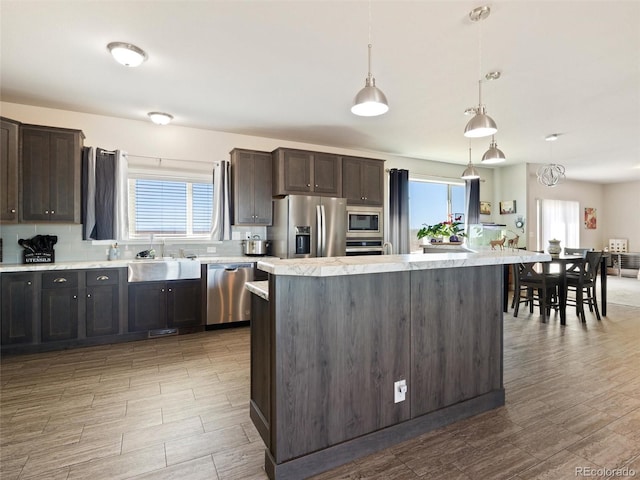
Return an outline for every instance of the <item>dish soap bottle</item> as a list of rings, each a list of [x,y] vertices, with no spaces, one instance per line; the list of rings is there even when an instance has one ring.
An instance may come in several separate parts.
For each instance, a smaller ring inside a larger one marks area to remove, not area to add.
[[[108,260],[112,261],[118,259],[119,255],[119,251],[117,243],[114,243],[109,250],[108,255]]]

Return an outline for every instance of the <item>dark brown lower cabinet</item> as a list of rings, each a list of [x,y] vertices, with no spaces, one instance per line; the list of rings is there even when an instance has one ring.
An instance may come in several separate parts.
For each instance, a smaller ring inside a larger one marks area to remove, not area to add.
[[[34,327],[38,310],[36,300],[40,297],[35,294],[37,287],[37,279],[39,274],[28,272],[30,273],[6,273],[2,275],[1,284],[1,339],[2,345],[21,344],[28,344],[34,341]]]
[[[129,284],[129,331],[140,331],[169,328],[175,328],[202,325],[201,296],[201,280],[177,280],[164,282],[143,282]]]
[[[183,280],[177,281],[167,282],[167,324],[169,328],[176,328],[201,325],[202,321],[201,296],[201,280]]]
[[[86,336],[90,337],[119,334],[119,313],[120,297],[119,293],[120,285],[120,272],[116,269],[110,269],[108,270],[92,270],[86,272]]]
[[[42,307],[41,316],[42,326],[41,337],[43,342],[75,339],[78,335],[79,301],[79,292],[78,283],[79,271],[56,271],[44,273],[42,279],[41,303]]]

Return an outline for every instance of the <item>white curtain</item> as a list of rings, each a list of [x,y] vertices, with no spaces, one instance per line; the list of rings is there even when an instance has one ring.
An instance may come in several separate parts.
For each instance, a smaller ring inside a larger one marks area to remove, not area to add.
[[[120,150],[116,150],[115,177],[115,194],[114,217],[114,227],[113,225],[115,239],[120,240],[128,239],[129,232],[128,213],[128,164],[127,153]]]
[[[549,239],[555,239],[560,240],[560,244],[563,249],[566,247],[580,248],[580,240],[579,236],[580,228],[579,202],[575,201],[554,200],[546,199],[539,199],[537,202],[538,228],[537,241],[537,250],[542,250],[547,251]]]
[[[213,173],[213,199],[212,222],[212,228],[211,235],[213,240],[231,240],[230,203],[230,165],[228,161],[220,161],[215,167]]]

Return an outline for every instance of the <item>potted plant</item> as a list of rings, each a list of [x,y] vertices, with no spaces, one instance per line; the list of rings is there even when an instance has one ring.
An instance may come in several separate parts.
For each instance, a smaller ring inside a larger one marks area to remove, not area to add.
[[[422,224],[424,225],[417,233],[417,238],[420,239],[427,237],[431,243],[442,243],[445,237],[449,239],[449,242],[461,242],[460,237],[464,237],[461,226],[462,222],[458,222],[446,221],[447,222],[442,222],[432,225]]]

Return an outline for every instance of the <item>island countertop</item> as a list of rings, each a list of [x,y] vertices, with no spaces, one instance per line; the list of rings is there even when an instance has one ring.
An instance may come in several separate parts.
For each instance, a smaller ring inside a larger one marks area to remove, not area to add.
[[[421,270],[507,264],[543,262],[551,261],[551,255],[544,253],[540,253],[523,250],[497,250],[483,249],[475,251],[440,253],[370,256],[361,256],[293,259],[266,259],[258,262],[257,268],[275,275],[322,277]]]

